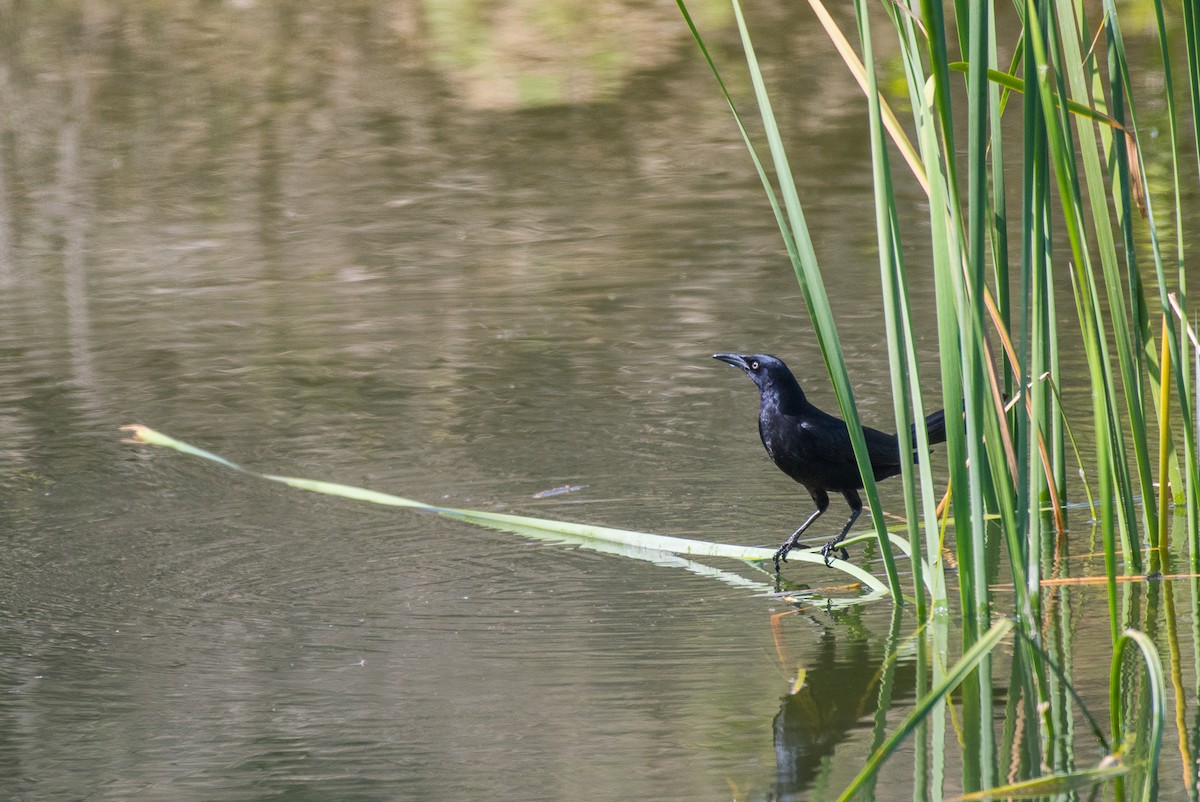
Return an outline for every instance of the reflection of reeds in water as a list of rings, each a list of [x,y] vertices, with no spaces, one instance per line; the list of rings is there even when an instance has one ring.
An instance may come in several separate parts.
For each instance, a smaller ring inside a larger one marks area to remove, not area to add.
[[[953,720],[962,749],[962,787],[967,794],[1053,795],[1110,782],[1117,797],[1155,798],[1166,681],[1150,632],[1164,611],[1173,678],[1180,677],[1172,582],[1141,596],[1117,576],[1170,571],[1170,501],[1194,572],[1200,567],[1200,496],[1195,409],[1200,350],[1185,351],[1188,315],[1182,226],[1181,147],[1171,62],[1160,63],[1169,137],[1139,138],[1129,68],[1117,8],[1107,1],[1095,20],[1076,4],[1030,0],[1012,13],[1004,3],[957,3],[948,20],[942,3],[884,4],[888,25],[881,31],[872,5],[856,0],[858,54],[818,0],[809,0],[844,60],[865,91],[872,148],[878,250],[896,428],[903,439],[924,412],[899,211],[892,182],[914,175],[928,197],[943,405],[964,413],[948,427],[946,482],[951,498],[941,517],[929,459],[906,465],[903,476],[908,539],[914,550],[912,594],[932,650],[919,649],[919,706],[927,717],[905,721],[917,743],[917,786],[937,797],[943,788],[950,653],[944,618],[948,593],[942,545],[955,555],[962,620],[962,652],[976,661],[962,680]],[[1073,633],[1063,603],[1041,580],[1060,577],[1070,564],[1064,503],[1081,488],[1067,477],[1077,466],[1098,521],[1113,654],[1109,759],[1081,769],[1075,754],[1070,672]],[[857,423],[853,390],[793,175],[739,3],[733,1],[770,157],[760,158],[725,84],[719,80],[770,200],[846,421]],[[1001,603],[988,588],[999,575],[1012,580],[1010,617],[1021,636],[1013,640],[1008,716],[999,733],[992,723],[994,614]],[[899,126],[878,92],[876,71],[896,68],[873,61],[872,37],[896,36],[911,117]],[[1066,360],[1084,363],[1092,415],[1068,422],[1059,394]],[[1188,789],[1194,778],[1184,704],[1189,694],[1175,678],[1177,734]],[[903,592],[881,516],[874,516],[889,586],[897,602]],[[1200,77],[1195,9],[1185,2],[1187,75]],[[1169,57],[1165,11],[1154,3],[1161,54]],[[1075,322],[1059,327],[1067,304],[1055,292],[1068,282]],[[1173,205],[1176,215],[1164,237],[1155,203]],[[879,750],[846,793],[853,794],[878,767]],[[681,0],[684,16],[715,74],[719,72]],[[906,160],[907,170],[893,174],[889,141]],[[870,507],[880,509],[870,470],[863,477]],[[997,14],[1004,26],[1020,33],[1015,41],[1000,41]],[[1193,119],[1200,115],[1200,89],[1192,85]],[[860,464],[867,464],[864,441],[854,438]],[[914,447],[928,453],[921,433]]]

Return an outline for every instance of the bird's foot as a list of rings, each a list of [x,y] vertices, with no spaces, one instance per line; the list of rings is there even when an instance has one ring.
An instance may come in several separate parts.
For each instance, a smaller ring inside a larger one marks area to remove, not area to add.
[[[780,574],[781,562],[787,562],[787,555],[793,546],[793,545],[789,539],[774,555],[773,560],[776,574]]]
[[[841,537],[828,542],[820,549],[820,553],[824,559],[826,566],[831,567],[835,555],[844,561],[848,561],[849,557],[848,551],[844,546],[838,547]]]

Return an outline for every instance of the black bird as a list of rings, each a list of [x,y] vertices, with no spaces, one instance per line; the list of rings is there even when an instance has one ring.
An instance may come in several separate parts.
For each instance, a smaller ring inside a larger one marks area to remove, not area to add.
[[[713,357],[741,369],[752,379],[760,390],[759,433],[768,454],[781,470],[806,488],[817,508],[787,539],[773,557],[776,573],[805,530],[829,507],[829,491],[840,492],[850,506],[851,515],[839,534],[820,549],[828,567],[836,549],[843,559],[848,559],[848,551],[839,546],[860,514],[863,504],[857,491],[863,486],[846,423],[811,404],[788,367],[776,357],[764,354],[746,355],[723,353]],[[897,435],[862,427],[875,480],[881,480],[902,473],[902,458]],[[930,443],[946,441],[945,412],[941,410],[930,415],[924,420]]]

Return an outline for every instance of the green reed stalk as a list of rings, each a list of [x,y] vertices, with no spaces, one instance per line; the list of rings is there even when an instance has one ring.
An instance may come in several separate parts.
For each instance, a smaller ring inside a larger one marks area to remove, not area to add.
[[[986,534],[982,478],[985,474],[979,429],[977,372],[970,338],[969,307],[963,273],[966,262],[960,197],[955,157],[945,158],[943,154],[956,154],[945,32],[946,28],[940,3],[923,0],[921,9],[933,86],[931,116],[937,122],[924,130],[921,145],[930,183],[930,230],[933,243],[936,309],[944,406],[948,410],[947,443],[956,552],[959,565],[959,595],[964,617],[961,635],[964,652],[979,642],[988,613],[987,574],[977,569],[983,557]],[[990,733],[981,736],[982,727],[972,726],[964,729],[963,785],[966,790],[980,789],[982,778],[991,772],[982,766],[980,745],[990,740]],[[972,722],[983,722],[983,681],[976,675],[962,686],[962,717]],[[962,407],[965,427],[958,424],[951,411]]]
[[[967,390],[971,377],[964,367],[968,357],[960,339],[961,273],[965,258],[962,249],[962,223],[957,188],[957,167],[954,159],[942,160],[941,153],[956,153],[947,52],[945,47],[946,27],[941,3],[923,0],[921,8],[934,90],[931,114],[934,122],[922,131],[921,152],[929,174],[931,239],[933,244],[937,320],[944,405],[948,411],[964,405],[967,432],[947,415],[947,456],[950,472],[957,555],[960,566],[974,566],[972,543],[982,543],[986,526],[977,479],[979,472],[967,470],[968,463],[978,466],[973,410]],[[980,617],[986,609],[986,578],[972,569],[960,573],[960,598],[964,613],[964,644],[978,637]]]
[[[1187,70],[1189,78],[1189,90],[1193,110],[1200,110],[1200,12],[1194,4],[1185,1],[1181,3],[1184,17],[1185,40],[1187,48]],[[1196,149],[1197,165],[1200,168],[1200,118],[1193,114],[1192,118],[1195,135],[1192,140]],[[1157,14],[1161,17],[1161,8]],[[1156,2],[1156,8],[1161,4]]]
[[[869,17],[864,0],[856,0],[855,7],[864,62],[872,158],[877,237],[894,408],[900,453],[907,454],[917,447],[924,456],[920,461],[920,471],[928,477],[929,453],[928,435],[923,426],[916,426],[917,443],[910,442],[911,423],[925,419],[920,404],[920,378],[907,299],[907,284],[899,234],[899,227],[874,64]],[[914,465],[904,459],[901,463],[908,535],[914,555],[926,553],[920,523]],[[919,620],[924,620],[929,612],[923,561],[915,558],[912,562],[914,592]],[[926,521],[934,520],[931,482],[923,482]],[[942,580],[939,554],[930,553],[931,579]],[[944,596],[944,583],[929,586],[937,604]]]
[[[1041,505],[1047,496],[1050,479],[1038,467],[1038,443],[1040,438],[1051,432],[1050,423],[1053,411],[1045,382],[1039,378],[1049,370],[1057,383],[1056,369],[1051,366],[1049,349],[1054,340],[1051,328],[1055,319],[1049,263],[1051,246],[1047,227],[1050,215],[1047,150],[1037,93],[1030,90],[1023,95],[1024,126],[1023,137],[1021,289],[1029,304],[1020,321],[1022,355],[1027,367],[1020,375],[1029,399],[1028,425],[1024,427],[1023,449],[1024,457],[1023,486],[1026,492],[1018,494],[1019,508],[1026,511],[1024,529],[1030,545],[1029,572],[1027,579],[1031,593],[1035,593],[1039,572],[1034,568],[1041,562],[1035,548],[1043,542]],[[1034,59],[1025,58],[1025,86],[1034,87],[1037,80]],[[1025,27],[1037,23],[1037,14],[1026,14]]]
[[[1116,639],[1110,675],[1110,714],[1112,721],[1112,741],[1117,746],[1128,744],[1132,739],[1139,753],[1144,754],[1144,780],[1141,798],[1147,800],[1157,799],[1157,769],[1160,752],[1164,717],[1166,680],[1157,650],[1149,637],[1139,631],[1127,630]],[[1139,708],[1146,714],[1146,726],[1131,728],[1125,723],[1123,690],[1125,686],[1123,682],[1125,654],[1132,646],[1140,650],[1145,666],[1149,700]],[[1123,783],[1118,779],[1117,788],[1118,798],[1123,797]]]
[[[900,41],[911,106],[921,157],[922,172],[915,176],[929,195],[931,215],[937,218],[934,230],[935,242],[945,242],[941,235],[947,232],[944,216],[934,210],[945,209],[945,181],[936,158],[937,150],[936,120],[918,89],[925,84],[924,67],[920,59],[919,37],[912,17],[898,12],[894,5],[888,5],[892,21]],[[909,401],[912,405],[913,419],[920,420],[924,414],[920,404],[919,370],[912,333],[911,311],[907,299],[908,278],[905,271],[889,174],[887,188],[891,207],[895,273],[884,273],[885,314],[890,317],[896,309],[902,318],[901,326],[905,334],[904,364],[899,371],[893,361],[893,387],[897,373],[903,380],[912,377]],[[942,548],[942,537],[923,537],[926,558],[933,576],[927,580],[935,608],[944,608],[946,596]],[[923,457],[918,467],[923,521],[928,528],[937,520],[937,501],[928,460]],[[926,433],[917,427],[917,452],[924,455],[929,453]],[[907,418],[897,405],[896,420],[901,438],[908,431]],[[906,482],[905,491],[907,515],[910,523],[914,522],[912,491]],[[949,247],[934,247],[934,260],[939,261],[949,258]],[[936,174],[931,178],[924,166],[927,162],[932,165]],[[886,157],[886,149],[879,148],[883,154],[874,158],[875,164]],[[899,393],[894,391],[894,403],[900,405]]]
[[[1154,498],[1152,467],[1142,392],[1143,366],[1139,358],[1143,348],[1135,341],[1122,289],[1128,283],[1135,292],[1138,280],[1119,270],[1117,248],[1110,221],[1108,202],[1110,187],[1105,180],[1093,124],[1077,118],[1078,150],[1084,170],[1084,184],[1092,214],[1092,232],[1097,241],[1095,250],[1099,257],[1108,310],[1125,404],[1122,410],[1116,403],[1116,389],[1106,369],[1105,398],[1110,425],[1110,433],[1126,531],[1132,537],[1141,530],[1133,497],[1133,484],[1126,470],[1125,446],[1126,434],[1133,443],[1137,481],[1143,499]],[[1067,4],[1055,4],[1060,31],[1059,42],[1064,55],[1059,63],[1068,83],[1070,94],[1078,98],[1088,98],[1088,88],[1074,10]],[[1157,512],[1151,503],[1142,506],[1145,519],[1144,531],[1157,531]],[[1123,188],[1120,195],[1128,207],[1128,185],[1117,176],[1118,186]],[[1140,549],[1135,539],[1128,549],[1139,557],[1134,566],[1140,566]],[[1124,153],[1124,140],[1119,138],[1113,145],[1120,153]],[[1107,344],[1102,341],[1102,350],[1107,352]],[[1099,299],[1093,298],[1092,303],[1098,307]]]
[[[976,4],[969,12],[967,95],[968,117],[967,256],[965,279],[958,298],[961,317],[971,323],[973,338],[963,350],[967,358],[964,365],[966,416],[969,439],[968,448],[973,464],[981,467],[986,464],[993,468],[991,494],[1000,494],[999,507],[1004,518],[1004,531],[1016,534],[1012,519],[1015,507],[1008,487],[997,487],[1012,477],[1005,472],[1003,459],[997,448],[1000,436],[995,410],[985,407],[987,380],[984,366],[992,363],[983,326],[986,261],[988,254],[988,214],[991,207],[987,171],[988,161],[990,89],[987,78],[992,48],[989,4]],[[975,790],[995,784],[995,748],[994,731],[991,725],[969,728],[968,750],[978,730],[977,757],[964,759],[964,766],[976,765],[975,771],[967,773],[965,790]],[[978,617],[977,630],[982,633],[990,616],[990,601],[987,585],[985,526],[972,529],[971,568],[978,580],[975,586],[974,613]],[[993,707],[990,651],[983,656],[969,683],[972,693],[963,695],[977,705],[981,723]],[[984,514],[985,475],[981,469],[969,472],[973,514]],[[1014,565],[1014,583],[1023,586],[1023,570]],[[987,451],[978,447],[979,423],[983,429]],[[964,4],[958,15],[960,35],[962,28]],[[1026,602],[1029,597],[1018,590],[1017,598]],[[952,152],[947,152],[947,161],[954,159]]]
[[[1185,358],[1182,340],[1171,326],[1168,336],[1171,358],[1177,369],[1172,373],[1183,422],[1184,468],[1181,478],[1176,461],[1172,460],[1171,479],[1176,490],[1175,503],[1186,505],[1188,524],[1188,541],[1195,571],[1200,568],[1200,471],[1198,455],[1197,430],[1185,422],[1194,419],[1200,402],[1194,403],[1191,389],[1197,377],[1191,369],[1191,361]],[[1181,192],[1180,145],[1178,135],[1178,114],[1174,98],[1174,85],[1169,46],[1161,3],[1155,3],[1156,19],[1162,65],[1172,167],[1171,184],[1175,210],[1174,221],[1177,294],[1186,303],[1186,277],[1184,253],[1183,203]],[[1153,199],[1146,186],[1144,194],[1160,303],[1164,313],[1177,312],[1186,327],[1186,309],[1172,301],[1155,219]],[[1195,46],[1195,4],[1184,2],[1187,49],[1187,67],[1193,99],[1193,119],[1200,108],[1200,54]],[[1113,23],[1113,45],[1122,84],[1128,86],[1130,77],[1119,26]],[[1140,140],[1133,138],[1132,146],[1138,163],[1144,163]],[[1159,385],[1151,375],[1152,388],[1155,393],[1166,391],[1166,384]],[[1130,118],[1134,120],[1134,110],[1130,102]],[[1106,3],[1106,12],[1111,13],[1111,3]]]
[[[1046,40],[1054,41],[1054,18],[1044,8],[1029,0],[1026,11],[1029,22],[1025,29],[1029,36],[1027,54],[1033,61],[1050,165],[1058,187],[1067,236],[1074,264],[1073,290],[1093,392],[1093,408],[1100,489],[1102,533],[1105,539],[1105,556],[1111,628],[1114,641],[1118,633],[1116,562],[1112,536],[1116,523],[1113,501],[1114,486],[1113,421],[1109,416],[1111,392],[1106,367],[1108,363],[1107,352],[1099,321],[1098,297],[1091,282],[1090,257],[1087,250],[1076,179],[1072,143],[1056,98],[1065,95],[1051,78],[1057,73],[1050,60]],[[1133,551],[1126,537],[1126,563],[1140,565],[1140,552]]]

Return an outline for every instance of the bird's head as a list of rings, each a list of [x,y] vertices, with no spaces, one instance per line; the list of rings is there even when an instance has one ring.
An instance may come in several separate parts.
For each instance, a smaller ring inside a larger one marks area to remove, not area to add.
[[[762,392],[772,388],[787,388],[797,383],[786,365],[776,357],[765,354],[743,354],[721,353],[712,357],[740,369],[752,379]]]

